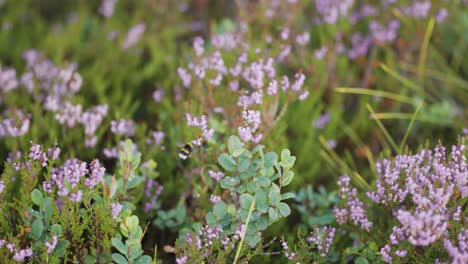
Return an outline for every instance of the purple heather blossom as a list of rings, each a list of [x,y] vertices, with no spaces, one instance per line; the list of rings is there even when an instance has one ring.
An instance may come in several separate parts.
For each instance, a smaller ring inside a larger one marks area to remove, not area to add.
[[[0,179],[0,194],[2,194],[5,188],[5,184],[3,180],[2,182]]]
[[[206,115],[198,116],[199,117],[190,115],[192,114],[186,113],[187,125],[191,127],[197,127],[202,131],[202,135],[198,138],[192,141],[193,144],[197,145],[201,145],[202,139],[208,140],[212,138],[214,133],[214,129],[209,129],[208,126],[208,119]]]
[[[153,131],[151,135],[152,136],[150,140],[149,139],[150,144],[161,145],[163,142],[165,137],[165,133],[162,131]]]
[[[348,175],[344,175],[339,178],[338,183],[339,188],[338,195],[340,199],[346,201],[345,207],[341,208],[335,207],[333,211],[337,220],[340,225],[345,223],[350,220],[356,225],[360,225],[361,228],[367,231],[369,231],[373,224],[368,220],[366,210],[365,212],[364,204],[357,196],[357,189],[350,186],[350,179]]]
[[[328,51],[328,47],[326,46],[325,46],[321,47],[321,48],[314,51],[314,55],[317,60],[322,60],[326,55]]]
[[[453,243],[447,238],[446,237],[443,241],[444,246],[448,254],[452,259],[452,263],[459,264],[468,263],[468,229],[466,228],[461,228],[461,229],[457,237],[458,241],[458,245]]]
[[[47,155],[49,159],[53,160],[57,160],[59,156],[61,151],[60,148],[56,147],[52,148],[49,148],[47,153],[49,154]]]
[[[354,2],[353,0],[315,0],[315,6],[318,13],[319,13],[321,18],[321,22],[324,22],[328,24],[334,24],[338,21],[340,17],[346,17],[350,8],[351,8]]]
[[[210,195],[209,201],[214,204],[219,203],[221,201],[221,197],[217,196],[212,194],[213,195]]]
[[[132,136],[134,135],[134,125],[132,120],[126,119],[121,119],[119,120],[112,120],[111,123],[111,132],[117,135],[121,135]]]
[[[32,148],[31,146],[30,151],[29,157],[33,160],[36,160],[40,162],[42,167],[46,167],[48,159],[46,153],[42,151],[42,149],[41,145],[36,144],[32,144]]]
[[[52,252],[55,248],[58,242],[57,236],[54,235],[52,238],[53,239],[49,242],[47,242],[43,245],[45,245],[47,249],[47,254],[53,253]]]
[[[330,120],[331,116],[328,112],[326,112],[314,120],[312,124],[314,128],[319,129],[323,129],[327,125]]]
[[[326,257],[329,251],[330,245],[332,244],[336,229],[328,226],[326,226],[322,228],[315,227],[313,232],[311,232],[311,236],[307,237],[307,241],[310,243],[314,243],[319,251],[319,252],[322,257]]]
[[[180,66],[177,70],[177,72],[179,76],[183,83],[183,85],[185,88],[189,88],[191,83],[191,79],[192,77],[188,71],[181,67]]]
[[[27,249],[22,249],[18,251],[16,251],[12,258],[14,258],[12,259],[18,262],[21,262],[33,256],[33,251],[29,248],[25,248]]]
[[[425,18],[428,16],[431,6],[431,2],[429,1],[414,1],[413,3],[408,6],[403,8],[403,14],[418,19]]]
[[[391,247],[388,245],[386,245],[380,249],[380,253],[383,258],[385,262],[390,263],[394,262],[393,261],[393,258],[391,256]]]
[[[386,28],[377,22],[372,20],[369,24],[370,31],[372,36],[377,42],[382,44],[392,42],[396,40],[397,36],[397,31],[400,27],[400,22],[397,20],[391,20],[388,24],[387,28]]]
[[[404,258],[407,254],[408,253],[407,250],[396,250],[395,253],[395,255],[401,258]]]
[[[197,57],[199,57],[204,53],[204,49],[203,44],[204,46],[204,42],[203,38],[199,37],[195,37],[194,41],[193,42],[193,48]]]
[[[90,164],[90,177],[86,178],[85,181],[85,185],[89,187],[90,189],[94,189],[97,184],[103,179],[105,171],[105,168],[101,166],[98,160],[96,159],[94,159]]]
[[[0,137],[18,137],[23,135],[27,133],[29,129],[30,121],[31,118],[29,114],[25,115],[23,113],[20,109],[15,111],[6,111],[6,118],[0,121]]]
[[[409,211],[399,210],[396,214],[397,219],[399,220],[407,234],[408,238],[407,240],[412,244],[418,246],[426,246],[431,244],[440,238],[444,233],[447,227],[447,223],[445,217],[442,215],[436,214],[431,211],[424,211],[413,215]]]
[[[123,209],[123,205],[122,205],[118,203],[113,203],[111,204],[112,210],[112,218],[115,220],[117,220],[118,216],[122,210]]]
[[[153,92],[152,96],[154,101],[158,103],[160,103],[161,102],[163,98],[165,93],[164,89],[157,89]]]
[[[61,124],[66,124],[68,128],[73,128],[80,121],[82,113],[82,106],[80,105],[74,105],[70,102],[65,102],[65,103],[62,107],[58,109],[55,116],[56,120]]]
[[[310,41],[310,34],[309,32],[305,32],[296,36],[296,42],[301,46],[306,46]]]
[[[2,68],[0,64],[0,91],[4,94],[5,94],[12,90],[17,88],[19,84],[19,83],[16,77],[16,70],[14,69],[4,67]],[[1,97],[0,100],[1,102]]]
[[[142,37],[146,29],[146,27],[145,23],[140,23],[129,29],[126,38],[122,44],[122,49],[125,50],[129,49],[130,48],[136,44]]]
[[[164,188],[164,186],[162,185],[157,181],[153,179],[147,179],[145,186],[145,195],[150,201],[145,203],[145,207],[143,211],[148,212],[152,210],[156,207],[157,203],[157,201],[162,192]]]
[[[179,264],[185,264],[187,262],[188,258],[187,256],[183,256],[181,257],[176,259],[176,263]]]
[[[352,47],[348,50],[347,54],[350,59],[355,59],[361,56],[362,56],[366,55],[372,43],[372,39],[368,36],[364,36],[362,33],[358,32],[359,33],[354,33],[351,38]]]
[[[443,8],[441,9],[437,12],[437,13],[435,17],[435,19],[437,23],[441,23],[445,20],[448,15],[448,11],[444,8]]]
[[[224,173],[220,171],[216,172],[211,170],[208,171],[210,177],[214,179],[215,181],[219,181],[224,177]]]
[[[103,16],[107,18],[111,17],[113,15],[115,6],[118,0],[102,0],[101,4],[99,8],[99,13]]]

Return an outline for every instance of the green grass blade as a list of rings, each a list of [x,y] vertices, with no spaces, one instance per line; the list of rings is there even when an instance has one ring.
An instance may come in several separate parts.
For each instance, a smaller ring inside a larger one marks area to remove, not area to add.
[[[424,86],[424,81],[425,65],[426,63],[428,50],[430,39],[432,35],[435,24],[435,22],[434,18],[431,18],[428,23],[421,50],[419,58],[418,69],[418,75],[419,83],[423,88]]]
[[[403,138],[401,143],[400,144],[400,152],[404,151],[403,150],[403,148],[406,143],[406,141],[412,128],[417,115],[419,111],[423,104],[424,103],[420,103],[420,104],[416,109],[410,122]]]
[[[247,230],[251,217],[251,215],[255,205],[255,200],[253,199],[250,207],[246,221],[246,226],[241,238],[241,241],[240,241],[238,246],[233,264],[236,264],[239,258],[244,240],[246,235]]]
[[[380,120],[378,119],[374,119],[381,130],[389,143],[394,150],[397,154],[400,154],[400,150],[395,142]],[[371,114],[375,114],[375,113],[372,107],[368,104],[366,104],[366,106],[368,110]]]
[[[375,90],[373,90],[362,88],[340,87],[333,89],[337,92],[341,93],[354,94],[369,95],[374,96],[391,99],[400,102],[414,105],[415,104],[414,100],[409,97],[389,92],[385,91]]]

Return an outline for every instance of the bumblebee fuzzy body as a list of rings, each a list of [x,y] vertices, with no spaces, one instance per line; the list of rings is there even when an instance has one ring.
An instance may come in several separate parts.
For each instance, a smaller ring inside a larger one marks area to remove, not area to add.
[[[193,149],[193,145],[190,143],[188,143],[184,145],[185,146],[181,148],[179,153],[179,157],[183,160],[187,159],[190,155],[191,154]]]

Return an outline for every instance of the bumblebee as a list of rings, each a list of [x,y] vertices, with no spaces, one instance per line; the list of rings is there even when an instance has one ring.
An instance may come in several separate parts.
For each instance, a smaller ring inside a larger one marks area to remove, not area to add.
[[[190,143],[188,143],[184,145],[185,146],[181,148],[179,153],[179,157],[183,160],[187,159],[191,154],[193,149],[193,145]]]

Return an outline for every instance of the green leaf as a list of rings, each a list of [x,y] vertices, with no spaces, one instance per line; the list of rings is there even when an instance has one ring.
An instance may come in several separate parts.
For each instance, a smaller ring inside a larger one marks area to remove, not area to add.
[[[279,208],[279,213],[284,217],[290,216],[289,215],[291,212],[290,207],[285,203],[284,202],[280,202],[277,206],[278,210]]]
[[[278,157],[276,153],[272,152],[269,152],[265,154],[264,161],[264,167],[271,167],[278,162]]]
[[[259,186],[262,187],[267,187],[271,185],[271,180],[268,178],[264,176],[259,176],[254,179]]]
[[[281,199],[282,200],[290,199],[291,198],[295,198],[295,193],[291,192],[287,192],[287,193],[282,194]]]
[[[290,150],[288,149],[283,149],[281,153],[281,160],[284,161],[289,160],[291,156]]]
[[[245,193],[240,196],[240,203],[242,208],[248,210],[249,210],[253,200],[253,196],[247,193]]]
[[[119,239],[114,237],[111,240],[112,244],[118,251],[124,255],[128,254],[127,253],[127,248],[123,242]]]
[[[140,248],[140,243],[139,238],[134,245],[131,245],[129,250],[130,252],[129,256],[130,255],[128,259],[133,261],[134,260],[143,254],[143,252]]]
[[[216,217],[212,212],[208,212],[205,217],[206,221],[209,226],[213,226],[217,224],[217,221]]]
[[[58,241],[56,248],[55,249],[55,255],[60,256],[64,256],[66,252],[66,247],[70,244],[68,240]]]
[[[128,182],[127,185],[127,189],[132,189],[139,185],[143,180],[143,177],[134,175]]]
[[[224,153],[218,157],[218,163],[227,171],[232,172],[236,171],[236,162],[234,158],[228,154]]]
[[[227,213],[227,206],[225,202],[223,201],[221,201],[214,205],[213,209],[213,213],[216,217],[218,219],[223,219]]]
[[[55,233],[57,236],[61,236],[62,232],[61,226],[59,224],[55,224],[53,225],[52,225],[50,229],[51,229],[51,231]]]
[[[42,205],[43,201],[43,196],[40,190],[36,189],[34,189],[31,193],[31,198],[33,203],[39,206]]]
[[[263,213],[267,213],[269,208],[269,206],[267,203],[267,198],[265,192],[264,192],[260,190],[259,192],[255,193],[254,198],[256,203],[256,207],[259,212]]]
[[[246,158],[242,158],[242,156],[239,160],[238,167],[238,171],[241,173],[247,171],[251,163],[250,159],[249,159],[244,156]]]
[[[258,221],[257,222],[257,226],[260,230],[264,230],[268,228],[269,222],[268,216],[264,215],[265,216],[260,217]]]
[[[238,178],[234,177],[227,176],[222,179],[220,183],[221,188],[226,189],[232,190],[239,184],[240,180]]]
[[[274,208],[270,207],[269,210],[269,217],[272,221],[276,221],[278,218],[278,214],[276,210]]]
[[[118,253],[114,253],[113,255],[112,253],[112,259],[118,264],[127,264],[128,262],[124,256]]]
[[[151,260],[152,261],[150,256],[145,255],[140,257],[135,260],[134,264],[151,264]]]
[[[270,205],[274,205],[280,202],[281,200],[281,194],[279,188],[276,184],[272,184],[268,197],[269,199],[269,203]]]
[[[289,170],[287,171],[283,174],[282,183],[281,181],[282,185],[282,186],[286,186],[290,184],[292,181],[294,177],[294,172]]]
[[[31,236],[34,240],[38,240],[42,235],[44,227],[43,224],[42,219],[38,219],[33,222],[31,232]]]
[[[357,258],[356,258],[354,263],[357,264],[369,264],[368,260],[365,258],[361,256]]]
[[[243,144],[237,136],[230,136],[228,140],[228,149],[229,153],[233,155],[234,157],[234,152],[236,152],[238,150],[242,149]]]

